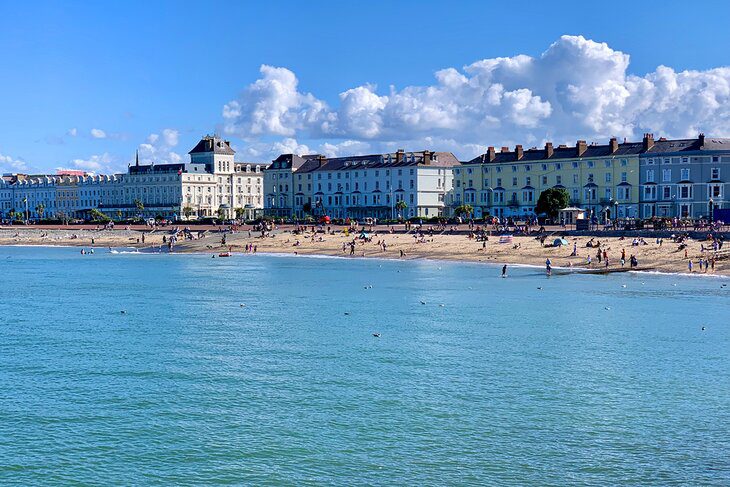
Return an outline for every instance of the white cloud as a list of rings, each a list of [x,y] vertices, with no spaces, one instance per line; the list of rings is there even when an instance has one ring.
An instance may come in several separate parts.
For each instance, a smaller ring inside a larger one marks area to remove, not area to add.
[[[140,163],[149,164],[153,162],[157,164],[170,163],[178,163],[182,161],[182,156],[173,150],[179,143],[179,133],[176,129],[166,128],[161,131],[161,134],[153,133],[149,135],[144,143],[139,144],[138,148]]]
[[[71,128],[67,131],[67,135],[72,137],[76,137],[78,133],[77,128]]]
[[[387,93],[381,93],[372,85],[357,86],[340,93],[338,106],[330,107],[312,94],[299,92],[297,76],[287,68],[262,66],[260,79],[244,89],[239,97],[223,106],[224,131],[250,142],[251,153],[268,154],[261,138],[284,137],[283,146],[290,148],[299,139],[334,155],[348,150],[332,140],[367,143],[371,150],[397,145],[407,148],[406,143],[444,142],[463,158],[470,157],[487,145],[538,144],[546,140],[574,143],[577,138],[603,142],[610,136],[638,138],[646,131],[669,137],[696,136],[699,130],[718,136],[730,136],[730,67],[720,67],[703,71],[691,70],[678,72],[663,65],[642,77],[628,73],[630,55],[581,36],[562,36],[537,57],[521,55],[480,60],[461,68],[446,68],[435,73],[434,80],[422,86],[390,87]],[[357,146],[351,145],[351,150],[362,150]]]
[[[107,136],[106,132],[104,130],[96,128],[91,128],[90,133],[93,138],[102,139],[106,138]]]
[[[21,158],[16,158],[8,155],[4,155],[0,153],[0,174],[7,173],[25,172],[29,170],[29,167],[25,161]]]
[[[71,160],[72,168],[83,170],[91,173],[106,174],[110,174],[118,171],[118,164],[109,153],[106,152],[98,155],[93,155],[85,159],[79,158]]]

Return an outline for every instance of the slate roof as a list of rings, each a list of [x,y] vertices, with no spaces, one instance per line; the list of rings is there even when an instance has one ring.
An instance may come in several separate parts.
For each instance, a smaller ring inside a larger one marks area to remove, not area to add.
[[[188,154],[214,152],[212,153],[219,154],[232,155],[236,153],[230,146],[230,142],[222,139],[217,136],[204,136]]]
[[[446,168],[461,164],[451,152],[434,152],[420,151],[418,152],[403,152],[399,154],[393,153],[364,155],[329,158],[318,155],[299,156],[290,154],[281,155],[272,163],[293,161],[292,166],[297,169],[297,173],[304,173],[320,170],[325,171],[356,170],[365,168],[420,167],[442,167]],[[428,164],[424,161],[430,156]]]
[[[700,134],[696,139],[667,139],[661,138],[654,140],[653,146],[647,150],[644,150],[644,141],[638,142],[628,142],[617,144],[617,150],[612,152],[610,144],[596,145],[587,145],[584,152],[579,156],[575,145],[564,147],[554,147],[552,155],[548,156],[548,152],[543,148],[532,148],[523,151],[523,156],[518,160],[516,151],[495,151],[494,158],[491,162],[487,153],[481,155],[464,163],[465,165],[491,163],[496,164],[518,162],[542,162],[566,159],[580,159],[600,158],[612,156],[618,157],[625,156],[646,156],[693,152],[699,153],[707,151],[719,151],[730,152],[730,138],[711,137]]]
[[[155,174],[175,172],[181,171],[184,172],[185,170],[185,164],[179,163],[177,164],[166,164],[144,165],[132,165],[128,168],[129,170],[129,174]]]

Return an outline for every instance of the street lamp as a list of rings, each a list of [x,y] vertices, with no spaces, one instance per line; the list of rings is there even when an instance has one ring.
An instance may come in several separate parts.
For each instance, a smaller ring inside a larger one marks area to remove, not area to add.
[[[710,222],[713,222],[714,220],[714,202],[712,198],[710,198],[709,201],[709,214]]]

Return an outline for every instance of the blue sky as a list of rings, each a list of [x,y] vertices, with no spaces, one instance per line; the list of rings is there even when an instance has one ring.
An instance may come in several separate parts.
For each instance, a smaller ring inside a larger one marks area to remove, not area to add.
[[[101,172],[124,169],[139,148],[144,160],[187,160],[186,153],[202,134],[218,131],[232,140],[242,160],[269,160],[277,151],[288,150],[343,154],[396,148],[451,150],[465,160],[489,145],[574,141],[575,137],[600,140],[611,135],[634,137],[644,129],[671,136],[688,136],[700,129],[717,136],[730,136],[728,109],[730,74],[720,68],[728,65],[730,2],[660,2],[614,2],[587,7],[588,2],[383,2],[70,2],[18,2],[4,0],[0,2],[0,171],[51,171],[59,167],[80,167]]]

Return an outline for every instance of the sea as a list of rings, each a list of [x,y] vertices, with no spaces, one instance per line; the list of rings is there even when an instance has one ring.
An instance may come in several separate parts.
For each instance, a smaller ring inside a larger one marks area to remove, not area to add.
[[[0,485],[730,485],[730,280],[716,277],[631,273],[607,275],[547,274],[540,268],[508,266],[506,279],[494,264],[252,255],[213,258],[204,254],[170,255],[96,249],[94,254],[81,255],[78,248],[1,247],[0,260]]]

